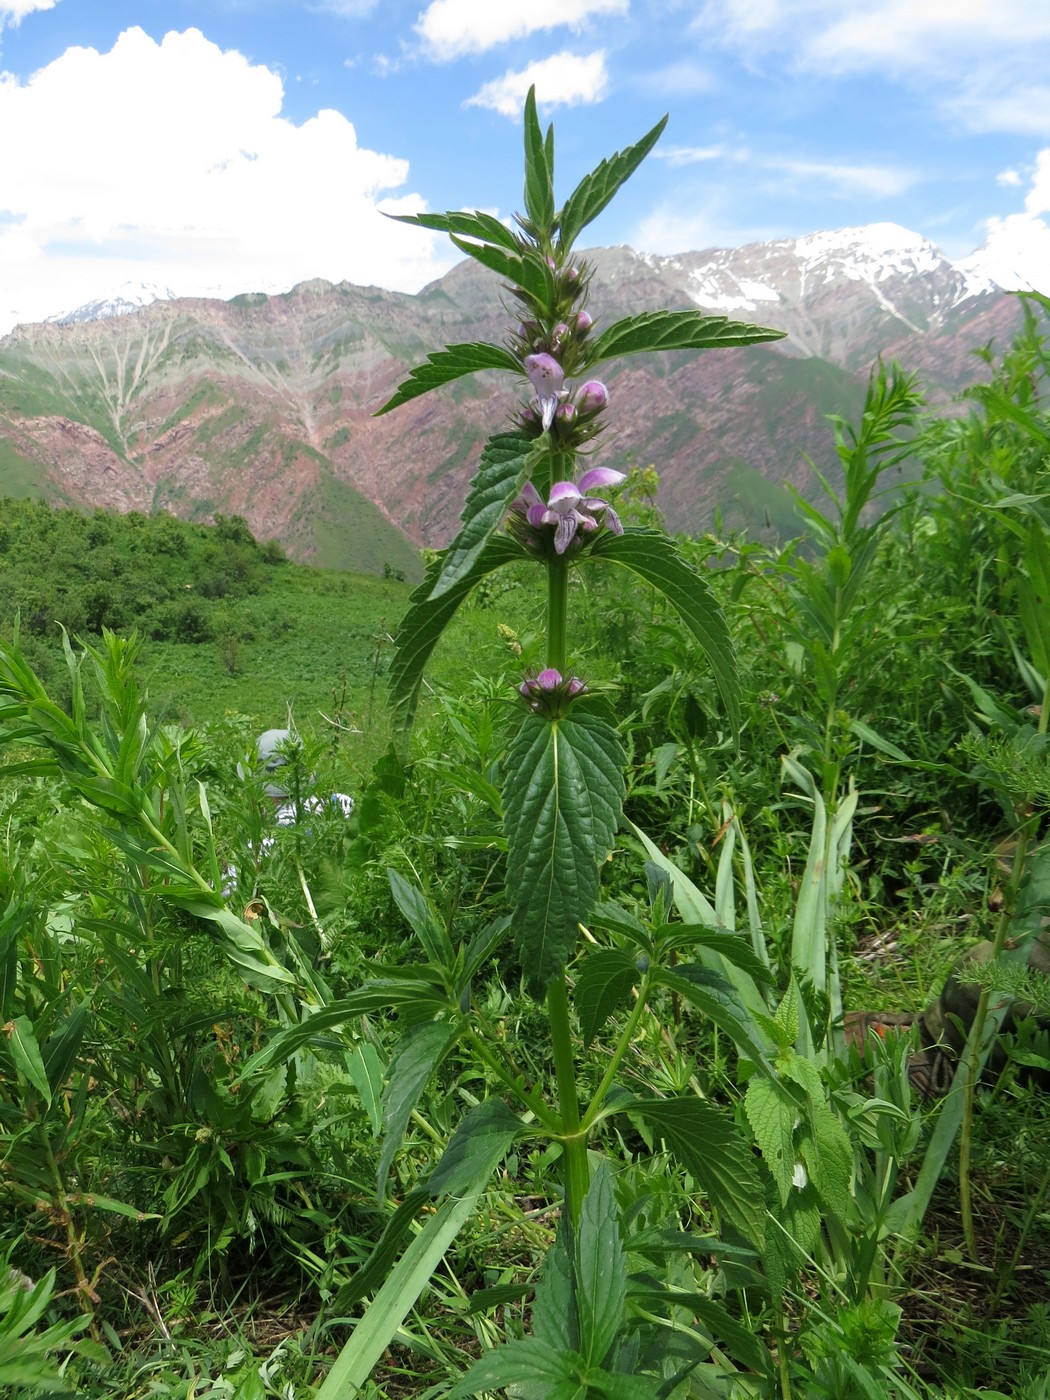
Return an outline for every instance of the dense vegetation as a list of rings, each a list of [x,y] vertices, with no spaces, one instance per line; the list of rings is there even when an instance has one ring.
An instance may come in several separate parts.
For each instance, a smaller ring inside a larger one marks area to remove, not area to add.
[[[136,645],[108,630],[30,665],[25,632],[0,644],[0,1075],[0,1385],[89,1396],[342,1397],[514,1392],[523,1396],[1045,1397],[1050,1360],[1050,1110],[1031,1077],[1050,1072],[1047,983],[1025,963],[1050,914],[1048,721],[1050,717],[1049,302],[1029,297],[1025,330],[951,416],[924,417],[919,386],[895,366],[874,375],[860,419],[832,424],[842,472],[819,507],[800,502],[800,540],[779,548],[738,536],[673,542],[695,592],[623,585],[616,554],[655,539],[654,475],[639,472],[616,500],[628,532],[564,579],[575,617],[571,668],[588,676],[588,707],[549,673],[550,603],[530,561],[514,558],[464,600],[441,646],[410,738],[376,723],[368,771],[356,743],[390,659],[378,627],[350,694],[297,718],[280,783],[294,796],[352,790],[352,819],[325,803],[278,827],[252,742],[258,729],[285,722],[271,699],[313,652],[231,673],[215,640],[187,642],[238,697],[221,715],[184,684],[185,714],[157,718]],[[550,1056],[551,999],[535,995],[539,961],[505,938],[527,882],[515,876],[520,736],[568,726],[581,753],[589,733],[623,749],[623,815],[583,937],[566,955],[574,1084],[564,1083],[564,1043]],[[984,939],[991,949],[970,1019],[977,1028],[944,1085],[926,1097],[918,1029],[846,1043],[845,1012],[922,1012],[961,953]],[[304,578],[232,523],[247,605]],[[397,581],[346,586],[324,575],[301,614],[395,605]],[[27,531],[149,531],[151,523],[60,519],[24,506]],[[392,680],[404,699],[413,626],[453,548],[414,594]],[[989,1044],[1012,998],[1027,1000],[994,1080],[980,1077]],[[16,591],[47,575],[13,530],[4,558]],[[721,695],[690,619],[705,621],[709,655],[724,619],[737,670],[716,659]],[[600,1109],[565,1128],[570,1092]],[[202,578],[214,535],[190,534]]]

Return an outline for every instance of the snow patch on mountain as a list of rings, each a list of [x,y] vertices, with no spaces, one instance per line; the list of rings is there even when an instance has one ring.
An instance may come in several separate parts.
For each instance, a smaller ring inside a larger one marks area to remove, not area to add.
[[[178,294],[171,289],[154,284],[126,282],[110,294],[93,300],[69,311],[47,317],[47,323],[63,325],[83,323],[131,314],[157,301],[175,300]]]

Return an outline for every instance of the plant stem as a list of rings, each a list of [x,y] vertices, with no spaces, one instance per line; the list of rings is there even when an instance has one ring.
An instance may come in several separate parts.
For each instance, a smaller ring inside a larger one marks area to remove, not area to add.
[[[562,1127],[543,1100],[535,1093],[526,1089],[524,1077],[501,1063],[478,1034],[468,1026],[466,1030],[467,1038],[474,1052],[515,1096],[532,1111],[536,1118],[550,1134],[555,1135],[561,1132]]]
[[[567,668],[568,561],[562,556],[553,555],[548,562],[547,651],[547,665],[564,674]]]
[[[589,1168],[586,1144],[586,1133],[582,1130],[576,1081],[565,971],[560,971],[550,980],[546,997],[563,1134],[562,1143],[564,1157],[563,1182],[569,1218],[574,1230],[579,1224],[583,1201],[589,1185]]]
[[[633,1038],[641,1018],[645,1011],[651,983],[651,978],[647,974],[642,981],[633,1010],[614,1050],[602,1079],[592,1098],[581,1124],[581,1131],[589,1132],[596,1120],[625,1053]]]

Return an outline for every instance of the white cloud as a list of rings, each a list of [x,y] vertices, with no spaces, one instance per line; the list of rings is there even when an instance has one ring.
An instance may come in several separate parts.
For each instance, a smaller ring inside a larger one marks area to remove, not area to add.
[[[282,116],[283,86],[278,75],[233,51],[224,52],[195,30],[168,34],[160,45],[136,27],[122,34],[109,54],[73,47],[26,82],[0,74],[0,130],[19,132],[19,141],[0,144],[0,332],[19,319],[39,319],[92,299],[129,280],[161,283],[183,295],[282,290],[313,276],[415,291],[445,270],[453,259],[438,257],[432,235],[384,220],[380,211],[413,212],[424,207],[420,197],[398,193],[408,177],[407,161],[359,147],[354,126],[339,113],[324,109],[299,126]]]
[[[5,24],[17,26],[22,18],[33,12],[51,10],[58,0],[0,0],[0,28]]]
[[[724,146],[715,145],[703,147],[685,147],[681,146],[665,148],[658,147],[654,152],[654,157],[664,161],[673,168],[687,166],[726,158],[729,154]],[[741,153],[736,159],[746,157],[746,153]]]
[[[638,250],[666,256],[689,251],[700,251],[713,248],[734,248],[771,239],[778,234],[774,228],[744,228],[724,214],[720,206],[721,201],[715,200],[703,208],[683,210],[679,204],[658,206],[650,211],[639,223],[629,237],[629,245]]]
[[[818,181],[831,186],[838,194],[882,198],[901,194],[917,182],[917,174],[902,168],[878,165],[848,164],[829,161],[767,159],[759,163],[772,170],[779,171],[803,181]]]
[[[1050,213],[1050,147],[1038,153],[1031,187],[1025,199],[1025,212],[987,220],[987,241],[967,262],[1009,290],[1032,289],[1050,295],[1050,226],[1042,216]],[[1019,178],[1008,183],[1021,183]]]
[[[1011,187],[1020,186],[1022,183],[1022,178],[1018,171],[1013,169],[1005,169],[996,176],[997,183],[1006,186]]]
[[[537,103],[543,107],[570,106],[600,102],[605,95],[607,80],[604,50],[581,57],[565,51],[530,65],[520,72],[509,71],[500,78],[488,82],[463,105],[489,108],[503,115],[513,118],[519,115],[530,87],[535,86]]]
[[[481,53],[506,42],[525,38],[534,33],[565,26],[577,32],[592,19],[627,14],[629,0],[433,0],[420,15],[415,28],[429,57],[441,63],[464,55]]]
[[[922,86],[949,115],[964,120],[971,129],[1043,133],[1050,130],[1050,103],[1044,79],[1050,35],[1050,6],[1040,0],[707,0],[693,27],[708,42],[716,42],[737,53],[747,64],[758,65],[769,55],[785,56],[797,71],[835,77],[857,72],[875,72]]]

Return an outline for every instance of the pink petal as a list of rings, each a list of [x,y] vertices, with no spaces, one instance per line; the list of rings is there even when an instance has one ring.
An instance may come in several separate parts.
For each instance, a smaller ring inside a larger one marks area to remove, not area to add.
[[[561,481],[553,484],[549,497],[549,505],[553,508],[557,503],[570,502],[574,508],[580,500],[580,491],[574,483],[566,481]]]
[[[585,494],[589,490],[596,487],[617,486],[626,480],[626,474],[607,467],[595,467],[585,473],[578,484],[578,489],[581,495]]]

